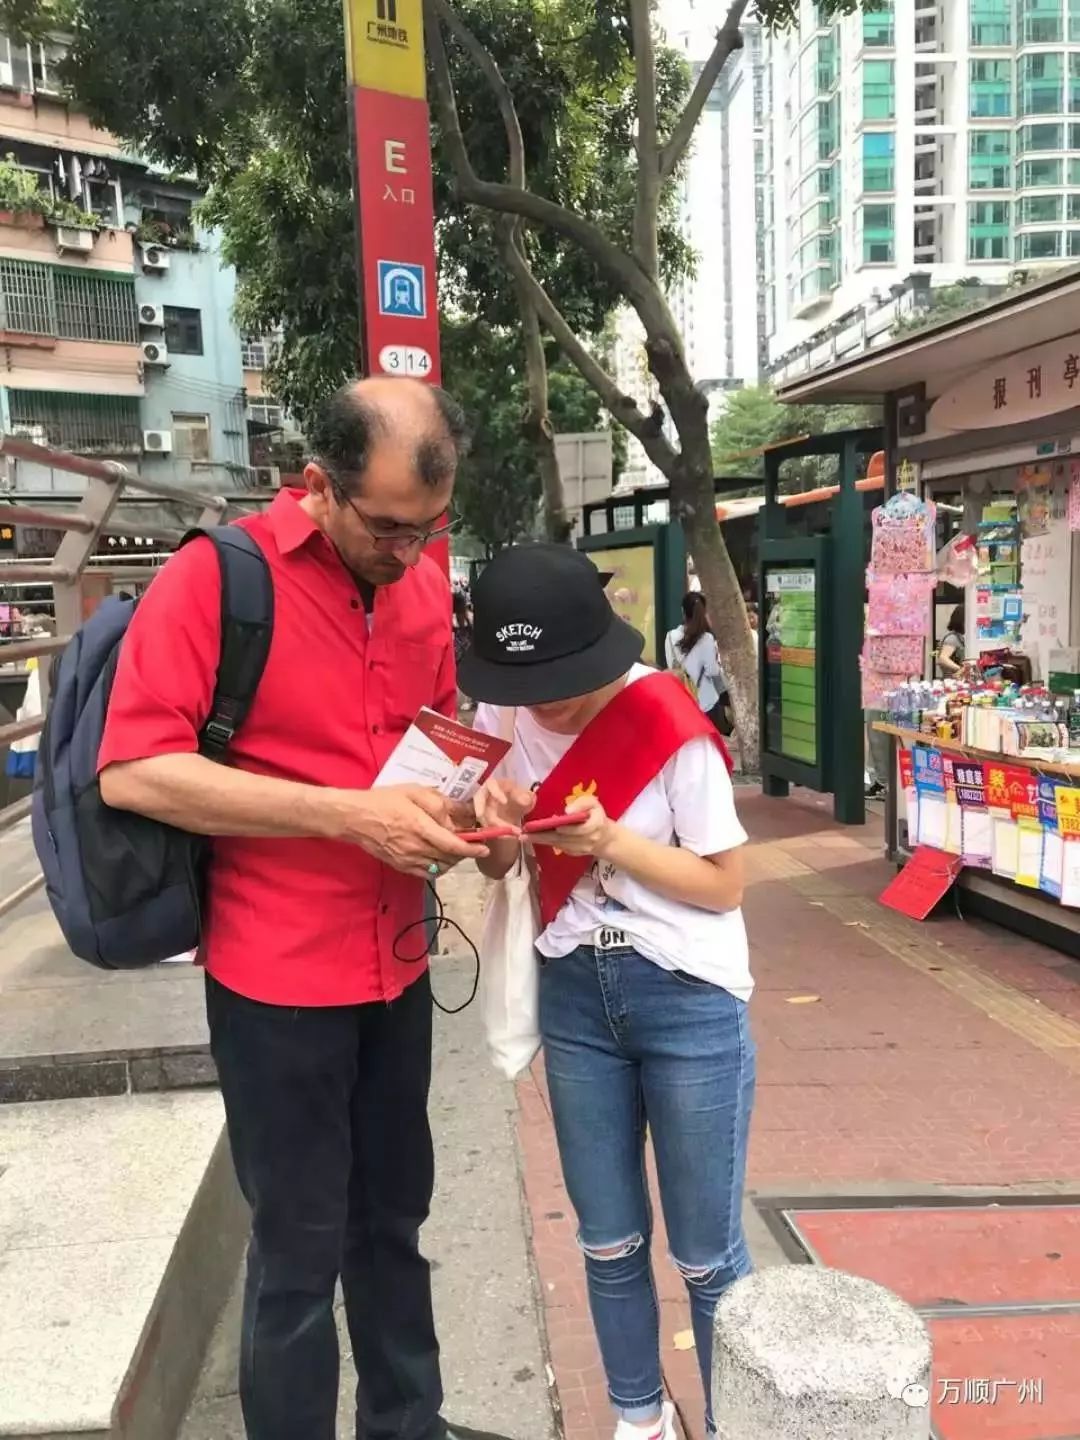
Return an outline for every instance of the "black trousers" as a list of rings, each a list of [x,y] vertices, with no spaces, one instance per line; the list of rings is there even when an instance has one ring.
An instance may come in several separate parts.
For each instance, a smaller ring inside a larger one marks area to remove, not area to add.
[[[340,1361],[334,1314],[335,1285],[340,1276],[357,1375],[357,1440],[442,1440],[442,1392],[428,1265],[419,1250],[419,1231],[428,1214],[433,1188],[433,1151],[427,1111],[431,1069],[432,1001],[426,974],[393,1003],[326,1008],[285,1008],[249,1001],[207,977],[208,1018],[238,1179],[253,1212],[241,1341],[240,1392],[248,1440],[334,1440]]]

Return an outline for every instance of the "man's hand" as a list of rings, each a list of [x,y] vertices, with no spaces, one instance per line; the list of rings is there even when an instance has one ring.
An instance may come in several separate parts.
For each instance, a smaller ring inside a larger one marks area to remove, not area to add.
[[[458,838],[452,829],[452,803],[435,791],[418,786],[404,785],[383,787],[361,792],[337,792],[342,807],[342,838],[359,845],[381,862],[402,873],[430,878],[433,863],[445,870],[465,859],[483,859],[489,854],[485,846],[469,844]]]
[[[480,788],[474,798],[476,820],[480,828],[506,826],[519,829],[525,819],[535,807],[536,797],[533,791],[508,781],[491,779]]]

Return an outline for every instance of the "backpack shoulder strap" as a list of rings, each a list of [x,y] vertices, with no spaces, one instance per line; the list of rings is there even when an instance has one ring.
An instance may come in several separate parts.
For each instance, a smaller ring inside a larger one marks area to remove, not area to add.
[[[200,752],[212,759],[221,761],[234,735],[246,719],[268,658],[273,629],[274,593],[270,567],[259,544],[246,529],[231,525],[190,531],[181,543],[205,536],[215,545],[221,572],[221,646],[215,690],[210,714],[200,736]]]

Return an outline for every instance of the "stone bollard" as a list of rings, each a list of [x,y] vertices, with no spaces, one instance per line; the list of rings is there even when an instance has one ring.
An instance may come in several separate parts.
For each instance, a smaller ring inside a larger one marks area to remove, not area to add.
[[[837,1270],[809,1265],[786,1265],[761,1271],[737,1282],[725,1293],[717,1309],[714,1332],[713,1393],[719,1440],[909,1440],[928,1440],[930,1433],[931,1342],[925,1324],[907,1304],[882,1286]]]

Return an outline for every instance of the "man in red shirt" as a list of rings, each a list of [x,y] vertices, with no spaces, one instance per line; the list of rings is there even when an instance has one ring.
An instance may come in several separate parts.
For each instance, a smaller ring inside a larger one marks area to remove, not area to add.
[[[425,878],[483,850],[457,839],[445,799],[420,787],[371,788],[377,774],[421,706],[454,713],[456,690],[448,585],[423,548],[442,533],[465,436],[463,416],[445,392],[405,380],[370,379],[335,395],[312,439],[318,459],[304,470],[305,491],[283,491],[265,514],[242,520],[264,550],[273,578],[275,610],[271,651],[256,697],[223,767],[198,754],[198,735],[210,712],[220,642],[221,589],[217,557],[209,542],[193,542],[170,560],[142,600],[122,646],[98,763],[105,802],[214,838],[202,942],[209,1024],[238,1178],[253,1211],[241,1348],[241,1399],[249,1440],[333,1440],[340,1364],[332,1301],[340,1275],[357,1373],[357,1440],[447,1440],[477,1434],[445,1423],[429,1271],[418,1245],[433,1189],[433,1149],[428,1121],[432,1004],[421,935]]]

